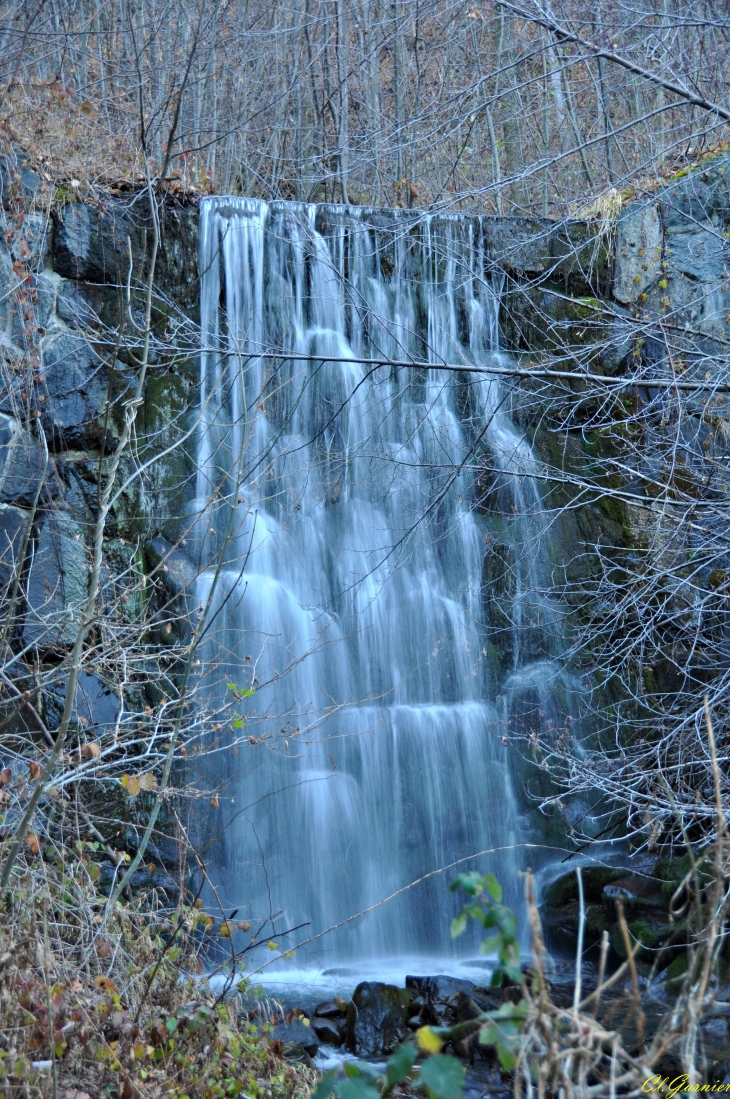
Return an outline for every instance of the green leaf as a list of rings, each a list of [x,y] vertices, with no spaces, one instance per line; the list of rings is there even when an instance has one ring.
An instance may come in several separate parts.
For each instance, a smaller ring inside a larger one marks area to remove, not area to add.
[[[335,1086],[335,1091],[339,1099],[380,1099],[378,1089],[363,1075],[355,1077],[348,1076]]]
[[[450,930],[451,937],[455,938],[461,935],[465,930],[467,922],[467,914],[463,911],[451,921]]]
[[[165,1020],[165,1025],[167,1030],[170,1034],[174,1033],[178,1026],[178,1020],[175,1016],[170,1016]]]
[[[477,894],[477,890],[481,883],[481,875],[477,872],[471,872],[458,875],[450,887],[452,891],[462,887],[469,895],[474,896]]]
[[[491,1022],[487,1025],[482,1027],[479,1033],[479,1044],[486,1046],[497,1046],[499,1039],[499,1032],[496,1026]]]
[[[406,1043],[397,1049],[388,1060],[385,1073],[387,1085],[391,1086],[407,1077],[415,1061],[418,1051],[417,1047],[412,1043]]]
[[[493,935],[495,936],[490,936],[483,940],[480,946],[480,953],[483,954],[495,953],[500,947],[502,943],[502,939],[500,935]]]
[[[494,874],[490,872],[483,877],[482,884],[483,888],[497,903],[501,902],[503,893],[502,888]]]
[[[324,1074],[311,1098],[312,1099],[326,1099],[333,1092],[333,1084],[338,1074],[337,1069],[332,1069]]]
[[[432,1056],[422,1064],[420,1071],[420,1077],[426,1084],[430,1093],[440,1099],[461,1099],[464,1079],[464,1069],[460,1062],[453,1057],[441,1054],[437,1054]]]
[[[497,1045],[497,1053],[501,1066],[504,1071],[511,1071],[516,1063],[516,1056],[512,1049],[504,1045]]]
[[[508,909],[502,909],[502,920],[501,920],[504,938],[510,938],[511,941],[516,941],[517,925],[516,918],[512,912]]]

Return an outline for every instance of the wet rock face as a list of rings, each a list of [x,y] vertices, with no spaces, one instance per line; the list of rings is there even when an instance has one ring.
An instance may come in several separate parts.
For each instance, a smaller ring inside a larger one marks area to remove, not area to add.
[[[293,1047],[300,1047],[310,1057],[314,1057],[319,1049],[319,1039],[311,1026],[307,1026],[296,1018],[290,1023],[282,1023],[274,1028],[272,1036],[273,1040],[279,1039],[283,1044],[283,1052],[286,1057],[288,1050],[293,1053]]]
[[[79,527],[65,511],[51,511],[43,518],[38,536],[31,551],[27,587],[27,607],[23,636],[25,643],[45,651],[72,643],[77,633],[88,591],[88,556]]]
[[[410,990],[379,982],[362,982],[355,990],[347,1015],[347,1045],[351,1051],[361,1055],[390,1054],[408,1035],[408,1008],[415,994]]]
[[[135,246],[140,245],[137,239],[138,227],[131,215],[119,203],[110,203],[100,208],[71,201],[54,212],[53,264],[55,271],[66,278],[84,281],[118,283],[134,261]]]
[[[107,733],[112,731],[120,711],[120,701],[112,688],[99,677],[85,671],[80,671],[78,678],[72,716],[72,721],[90,738],[98,738]],[[53,688],[44,699],[44,707],[47,727],[52,730],[58,727],[64,707],[67,690],[67,677],[64,673],[54,684]]]
[[[18,562],[22,560],[24,542],[29,531],[30,521],[28,514],[22,509],[11,505],[0,504],[0,594],[8,593],[18,566]],[[4,598],[0,606],[6,605]]]
[[[86,448],[99,445],[109,424],[105,414],[108,397],[112,400],[112,438],[115,416],[122,398],[131,395],[132,381],[120,363],[112,372],[83,338],[71,334],[57,333],[51,338],[44,350],[44,366],[47,396],[43,418],[44,427],[51,446],[56,449],[69,448]]]
[[[14,418],[0,414],[0,502],[7,503],[15,502],[25,507],[32,506],[37,497],[46,466],[41,446],[38,441],[25,431]]]
[[[135,392],[139,359],[138,328],[128,326],[125,343],[117,349],[109,334],[116,332],[126,310],[124,288],[131,274],[131,310],[138,326],[142,321],[143,300],[136,288],[143,287],[148,264],[151,220],[145,193],[123,197],[106,196],[93,204],[69,201],[48,214],[28,210],[21,222],[11,219],[0,243],[0,593],[6,599],[13,579],[23,568],[27,582],[27,596],[15,608],[22,617],[16,631],[18,640],[42,654],[58,653],[74,638],[88,590],[88,539],[96,516],[100,457],[113,451],[124,417],[123,403]],[[178,324],[197,315],[197,208],[160,204],[160,236],[155,283],[160,295],[153,323],[163,343]],[[141,506],[139,486],[134,485],[116,501],[108,520],[102,568],[106,593],[113,591],[113,572],[129,572],[129,560],[120,569],[112,551],[116,545],[133,553],[140,535],[152,534],[168,522],[175,537],[182,504],[167,491],[168,483],[185,484],[189,472],[175,455],[156,479],[154,502]],[[161,370],[153,353],[148,376],[149,389],[136,423],[141,440],[148,431],[159,436],[195,399],[196,359],[180,360],[174,371]],[[20,150],[14,148],[0,157],[0,197],[9,212],[34,194],[40,182]],[[91,702],[86,718],[95,727],[99,700]],[[133,568],[143,569],[141,553]]]
[[[687,923],[685,919],[669,914],[670,899],[681,886],[689,868],[689,860],[685,859],[649,859],[633,868],[592,866],[582,867],[586,941],[595,942],[607,930],[612,951],[621,959],[626,958],[626,946],[618,921],[617,902],[621,903],[632,942],[641,939],[642,947],[637,957],[640,969],[647,973],[653,967],[655,972],[664,972],[667,991],[671,994],[678,993],[686,968]],[[543,921],[548,937],[557,944],[574,943],[580,917],[576,873],[572,871],[561,876],[546,888],[543,899]]]

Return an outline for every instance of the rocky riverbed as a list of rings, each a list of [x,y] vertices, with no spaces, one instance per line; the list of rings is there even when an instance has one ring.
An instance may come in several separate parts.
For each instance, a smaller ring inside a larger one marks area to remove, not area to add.
[[[495,988],[444,974],[431,976],[407,976],[404,987],[379,981],[361,981],[349,997],[337,996],[316,1002],[306,992],[299,996],[292,992],[278,1000],[249,1000],[241,1009],[250,1018],[273,1024],[272,1042],[285,1059],[326,1069],[345,1059],[365,1060],[377,1067],[421,1026],[449,1026],[478,1018],[483,1012],[496,1010],[507,1001],[517,1002],[523,993],[519,985]],[[602,997],[601,1020],[607,1029],[620,1033],[627,1048],[636,1051],[657,1032],[674,997],[664,978],[654,981],[641,977],[641,1010],[635,1008],[630,981],[621,982]],[[511,1093],[511,1076],[501,1070],[494,1047],[479,1044],[475,1034],[470,1040],[449,1039],[444,1051],[463,1059],[466,1069],[465,1099],[489,1096],[495,1099]],[[701,1037],[705,1057],[713,1079],[730,1079],[730,1005],[722,997],[701,1022]],[[552,1003],[567,1009],[573,1004],[575,965],[569,961],[557,961],[550,965],[549,990]],[[583,996],[596,987],[596,966],[590,961],[583,962],[581,973]],[[681,1073],[681,1064],[670,1056],[662,1064],[663,1073]]]

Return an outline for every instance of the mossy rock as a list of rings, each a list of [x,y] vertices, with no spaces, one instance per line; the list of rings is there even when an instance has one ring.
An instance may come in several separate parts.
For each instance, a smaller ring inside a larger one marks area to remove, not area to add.
[[[689,961],[688,951],[684,951],[672,960],[665,972],[665,987],[668,994],[674,996],[678,995],[683,985],[687,972]]]
[[[639,952],[638,956],[647,962],[655,962],[660,951],[676,932],[676,926],[662,921],[649,921],[645,919],[630,920],[627,925],[631,943],[640,940],[642,944],[642,948]],[[618,923],[614,923],[610,929],[609,933],[611,945],[616,953],[621,959],[625,959],[627,955],[622,933]],[[659,969],[665,968],[661,963],[661,954],[659,954]],[[665,954],[668,962],[669,955]]]
[[[625,876],[625,870],[609,867],[595,866],[581,868],[585,903],[601,904],[603,900],[603,891],[606,885]],[[544,901],[547,907],[558,908],[578,900],[578,888],[575,872],[571,871],[556,880],[544,891]]]

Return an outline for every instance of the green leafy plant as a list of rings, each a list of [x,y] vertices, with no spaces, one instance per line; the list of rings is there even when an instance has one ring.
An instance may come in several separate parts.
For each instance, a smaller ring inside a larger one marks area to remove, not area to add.
[[[451,923],[451,937],[456,938],[464,932],[469,918],[475,919],[484,929],[494,932],[481,943],[480,952],[484,954],[497,953],[498,963],[493,973],[491,983],[493,987],[501,987],[505,978],[516,984],[521,984],[523,979],[520,963],[519,947],[517,939],[517,922],[514,913],[502,903],[502,888],[493,874],[481,875],[475,872],[459,875],[451,885],[452,892],[461,887],[474,900],[466,904]]]
[[[416,1065],[420,1050],[432,1048],[439,1049],[448,1032],[448,1028],[424,1028],[426,1041],[408,1042],[399,1047],[390,1057],[382,1074],[368,1065],[355,1062],[345,1063],[341,1069],[329,1070],[321,1080],[311,1099],[325,1099],[333,1093],[340,1099],[387,1099],[397,1085],[409,1079],[416,1086],[420,1083],[425,1085],[431,1099],[461,1099],[465,1072],[463,1065],[454,1057],[437,1052],[428,1057],[422,1064]]]
[[[460,887],[473,899],[465,905],[451,923],[451,935],[454,939],[463,933],[470,918],[475,920],[490,933],[482,942],[480,952],[486,954],[497,953],[497,962],[491,980],[492,987],[501,987],[506,979],[510,983],[524,987],[524,977],[521,969],[516,917],[512,911],[501,903],[503,894],[501,886],[493,874],[480,875],[477,871],[459,875],[451,885],[452,892]],[[517,1003],[506,1002],[496,1010],[485,1012],[472,1024],[474,1029],[479,1026],[479,1045],[495,1047],[502,1069],[512,1070],[518,1057],[521,1028],[527,1016],[529,1005],[524,997]]]

